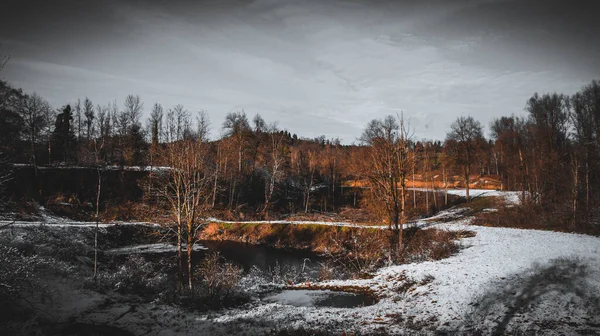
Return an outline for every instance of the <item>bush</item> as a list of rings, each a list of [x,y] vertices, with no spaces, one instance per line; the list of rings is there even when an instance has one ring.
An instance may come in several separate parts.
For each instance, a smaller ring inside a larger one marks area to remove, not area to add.
[[[384,264],[389,252],[389,232],[379,229],[360,229],[351,231],[351,236],[343,233],[344,232],[331,235],[332,246],[332,250],[325,252],[330,257],[351,276],[356,278],[360,277],[369,272],[373,271]]]
[[[444,259],[458,252],[459,246],[456,241],[460,236],[469,235],[462,231],[458,232],[435,229],[415,229],[411,230],[407,230],[405,248],[402,254],[402,262],[409,263],[436,260]]]
[[[208,299],[220,301],[235,295],[237,292],[238,284],[242,276],[243,270],[238,266],[226,261],[218,252],[214,252],[207,255],[195,271],[196,277],[199,281],[196,287],[197,294]]]
[[[3,304],[0,307],[0,319],[12,318],[13,313],[18,314],[22,310],[28,311],[36,308],[33,305],[31,294],[37,293],[42,295],[42,299],[47,294],[44,290],[40,291],[41,287],[36,284],[36,280],[43,262],[37,255],[25,255],[16,248],[2,244],[0,244],[0,300]]]
[[[115,290],[122,293],[147,294],[155,294],[168,292],[170,286],[169,285],[168,277],[162,269],[158,269],[152,263],[147,261],[144,257],[138,254],[134,254],[127,257],[124,263],[117,268],[116,271],[105,271],[101,272],[97,275],[96,284],[100,289],[106,289]]]
[[[575,225],[573,225],[572,210],[569,205],[551,205],[543,206],[536,204],[527,203],[522,205],[508,207],[508,206],[498,208],[498,211],[492,212],[485,212],[476,217],[472,224],[486,226],[549,230],[565,232],[573,232],[600,235],[600,228],[596,225],[590,225],[591,222],[579,217]]]

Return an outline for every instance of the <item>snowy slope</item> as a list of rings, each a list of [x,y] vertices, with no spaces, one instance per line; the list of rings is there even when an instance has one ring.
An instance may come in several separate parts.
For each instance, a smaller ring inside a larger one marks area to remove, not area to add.
[[[382,299],[373,306],[355,308],[300,307],[268,302],[254,301],[243,307],[207,314],[195,314],[170,306],[139,305],[131,312],[124,315],[127,305],[113,305],[108,308],[96,309],[95,313],[84,318],[96,323],[105,322],[131,331],[137,334],[160,335],[208,334],[215,335],[247,334],[260,335],[283,328],[327,331],[334,334],[346,331],[368,334],[381,331],[393,334],[478,334],[485,334],[511,332],[515,330],[546,335],[573,334],[578,330],[590,334],[600,334],[600,238],[583,235],[527,230],[470,226],[467,219],[433,226],[449,230],[466,229],[476,232],[476,236],[460,240],[464,248],[456,255],[444,260],[382,268],[373,279],[323,282],[311,286],[363,286],[375,290]]]
[[[341,286],[346,285],[371,287],[384,298],[374,306],[350,309],[296,307],[277,304],[265,304],[249,311],[233,311],[200,324],[216,323],[230,325],[250,319],[259,324],[274,325],[281,323],[292,327],[323,328],[327,325],[332,331],[353,330],[370,333],[382,327],[388,332],[394,334],[416,329],[428,332],[470,333],[480,329],[485,334],[495,331],[511,330],[516,327],[529,332],[542,332],[546,334],[572,333],[576,328],[592,330],[600,334],[600,309],[598,301],[600,297],[600,238],[582,235],[526,230],[465,226],[466,221],[436,226],[445,229],[468,229],[477,232],[476,237],[463,239],[464,249],[458,254],[445,260],[388,267],[380,270],[375,278],[368,280],[336,281],[325,282],[319,285]],[[408,278],[420,282],[432,276],[434,280],[424,285],[415,284],[406,293],[398,292]],[[197,325],[202,330],[207,325]]]

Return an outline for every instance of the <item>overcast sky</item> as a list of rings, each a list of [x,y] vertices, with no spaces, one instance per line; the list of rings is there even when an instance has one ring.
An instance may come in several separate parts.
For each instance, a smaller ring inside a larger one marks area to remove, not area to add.
[[[57,107],[87,96],[96,104],[105,104],[116,99],[121,106],[126,94],[140,94],[147,114],[155,101],[168,108],[181,103],[190,111],[206,110],[211,118],[213,137],[218,135],[225,113],[243,109],[250,117],[259,112],[267,122],[278,121],[280,127],[304,137],[338,137],[345,143],[356,142],[368,120],[403,111],[411,122],[416,138],[443,139],[453,120],[462,115],[471,115],[487,126],[494,117],[522,113],[526,100],[535,92],[561,92],[571,94],[593,79],[600,79],[600,25],[595,16],[594,1],[575,0],[387,0],[312,0],[96,1],[9,1],[0,5],[0,52],[12,55],[0,77],[29,92],[37,92]]]

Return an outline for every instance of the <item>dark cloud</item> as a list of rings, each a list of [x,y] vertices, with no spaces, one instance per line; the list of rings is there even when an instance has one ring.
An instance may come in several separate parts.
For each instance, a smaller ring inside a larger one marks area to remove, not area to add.
[[[599,22],[589,1],[549,0],[414,0],[398,1],[368,0],[343,1],[303,0],[101,1],[5,1],[0,7],[0,39],[3,51],[13,56],[1,76],[29,91],[37,91],[57,106],[87,95],[99,104],[122,99],[127,93],[138,93],[150,105],[158,100],[168,107],[180,103],[192,110],[206,109],[218,126],[224,113],[234,109],[245,109],[249,114],[258,113],[301,135],[314,136],[324,133],[351,142],[357,138],[368,119],[403,110],[412,119],[418,137],[442,138],[450,122],[459,115],[470,114],[487,123],[494,116],[521,112],[526,98],[536,91],[561,91],[570,94],[600,73]],[[321,115],[324,123],[315,123]]]

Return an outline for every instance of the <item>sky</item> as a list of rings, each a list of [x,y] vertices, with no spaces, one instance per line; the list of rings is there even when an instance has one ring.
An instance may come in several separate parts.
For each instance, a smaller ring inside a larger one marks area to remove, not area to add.
[[[210,117],[212,137],[218,137],[226,113],[243,110],[251,118],[258,113],[268,122],[277,121],[280,128],[310,139],[323,134],[349,144],[357,141],[369,120],[402,113],[410,123],[415,138],[444,139],[450,125],[457,117],[471,115],[487,127],[492,119],[505,115],[523,115],[525,103],[535,92],[557,92],[572,94],[600,75],[600,21],[595,18],[594,1],[574,0],[228,0],[171,1],[163,0],[49,1],[7,0],[0,7],[0,53],[11,56],[0,77],[27,92],[37,92],[56,107],[88,97],[96,104],[106,104],[115,100],[121,107],[127,94],[140,94],[147,115],[155,102],[161,103],[165,110],[181,103],[190,112],[205,110]]]

